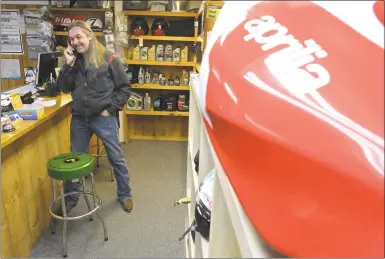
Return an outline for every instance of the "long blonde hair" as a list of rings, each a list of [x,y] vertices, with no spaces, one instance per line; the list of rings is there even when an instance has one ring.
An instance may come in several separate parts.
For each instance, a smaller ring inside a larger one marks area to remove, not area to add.
[[[89,25],[85,22],[80,20],[77,20],[70,24],[68,28],[68,32],[74,27],[80,27],[82,30],[87,36],[87,37],[91,37],[90,45],[89,46],[90,57],[90,61],[97,69],[105,63],[105,53],[107,52],[107,48],[100,43],[96,38],[92,30]]]

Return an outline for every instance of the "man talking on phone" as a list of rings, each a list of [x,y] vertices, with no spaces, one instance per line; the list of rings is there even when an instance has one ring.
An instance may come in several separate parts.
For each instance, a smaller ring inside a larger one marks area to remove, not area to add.
[[[112,53],[107,50],[96,38],[90,27],[84,21],[76,21],[68,27],[68,47],[64,53],[66,61],[57,80],[57,84],[64,93],[72,92],[72,116],[70,128],[71,151],[87,153],[91,137],[94,133],[103,143],[110,163],[114,171],[117,185],[117,195],[124,211],[131,212],[133,206],[128,168],[119,142],[117,112],[121,110],[131,94],[132,90],[129,80],[120,60]],[[66,206],[67,213],[78,204],[79,195],[68,195],[66,199]],[[81,186],[80,181],[66,181],[65,186],[65,192],[78,191]],[[57,204],[56,212],[60,214],[61,204]]]

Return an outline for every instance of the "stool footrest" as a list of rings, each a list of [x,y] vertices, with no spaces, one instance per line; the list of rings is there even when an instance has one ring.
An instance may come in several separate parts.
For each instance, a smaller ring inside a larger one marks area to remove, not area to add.
[[[99,147],[105,146],[102,144],[96,144],[91,146],[90,147],[90,148]]]
[[[49,211],[50,215],[56,219],[61,220],[76,220],[84,218],[96,212],[100,207],[102,203],[102,198],[96,195],[95,196],[96,200],[97,198],[97,203],[94,205],[96,205],[93,210],[89,211],[88,213],[73,217],[62,217],[57,215],[52,212],[52,206],[58,202],[61,198],[61,196],[57,197],[50,205],[49,207]],[[74,194],[85,194],[93,196],[94,194],[91,192],[75,191],[73,192],[69,192],[64,194],[64,197]]]
[[[100,155],[96,154],[91,154],[92,156],[97,157],[107,157],[107,155],[105,154],[98,154]]]

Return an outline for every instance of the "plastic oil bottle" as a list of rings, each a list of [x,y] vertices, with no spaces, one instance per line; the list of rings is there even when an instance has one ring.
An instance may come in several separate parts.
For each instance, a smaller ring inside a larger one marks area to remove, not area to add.
[[[149,94],[150,93],[146,93],[144,99],[144,110],[146,111],[150,111],[151,109],[151,98]]]

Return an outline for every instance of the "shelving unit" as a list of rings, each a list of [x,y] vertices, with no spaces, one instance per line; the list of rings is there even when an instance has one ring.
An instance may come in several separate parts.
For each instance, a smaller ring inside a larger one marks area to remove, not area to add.
[[[141,39],[145,40],[162,41],[172,41],[191,42],[202,42],[203,39],[200,37],[187,37],[169,36],[156,36],[150,35],[136,36],[132,35],[130,36],[129,36],[131,40],[137,40]]]
[[[170,111],[158,111],[150,110],[152,111],[147,111],[139,110],[141,111],[131,110],[126,110],[125,112],[126,114],[135,115],[155,116],[189,116],[189,114],[188,112]]]
[[[125,109],[124,115],[124,131],[125,141],[132,139],[138,139],[187,141],[189,112],[143,111],[134,111]],[[141,45],[146,46],[162,44],[165,45],[171,44],[174,49],[177,44],[181,46],[185,45],[189,46],[189,57],[187,62],[147,61],[149,60],[133,60],[128,58],[128,48],[123,48],[123,54],[122,61],[129,66],[141,66],[145,69],[150,66],[152,68],[160,71],[166,78],[166,84],[168,78],[178,76],[182,79],[182,68],[195,72],[199,48],[195,46],[202,43],[203,39],[198,33],[198,28],[196,23],[194,23],[194,33],[191,37],[177,36],[155,36],[149,31],[148,35],[137,36],[133,35],[128,35],[129,41],[129,46]],[[150,11],[122,10],[119,12],[126,15],[128,19],[128,29],[130,27],[132,20],[139,16],[147,21],[150,29],[154,19],[161,17],[166,20],[189,19],[197,20],[198,16],[198,12],[160,12]],[[138,91],[142,93],[148,92],[151,97],[152,103],[159,94],[164,95],[171,93],[178,93],[177,91],[184,93],[189,93],[191,87],[187,86],[182,86],[182,81],[180,86],[175,86],[148,84],[132,84],[133,91]]]
[[[192,238],[191,232],[185,237],[186,255],[187,258],[269,258],[283,257],[272,250],[269,246],[258,233],[245,213],[221,165],[206,129],[205,124],[200,109],[199,95],[197,89],[199,89],[199,81],[193,81],[191,85],[190,107],[187,161],[187,180],[186,195],[191,198],[191,203],[187,205],[186,229],[191,225],[194,218],[195,207],[199,186],[210,171],[214,169],[216,173],[214,183],[214,192],[212,198],[213,207],[211,214],[210,240],[205,240],[197,231],[195,234],[195,243]],[[199,149],[199,175],[195,170],[194,158]]]
[[[61,7],[49,7],[48,9],[54,14],[65,14],[63,13],[70,15],[81,15],[87,17],[89,17],[91,13],[101,19],[104,24],[104,14],[107,10],[108,11],[114,12],[114,9],[108,8],[81,8],[73,7],[75,8]],[[54,31],[54,35],[57,36],[67,36],[69,32],[65,31]],[[101,32],[94,32],[95,37],[103,37],[105,33]]]
[[[195,232],[195,243],[190,232],[185,238],[186,258],[238,258],[242,257],[251,258],[260,258],[279,257],[260,236],[245,213],[221,165],[206,129],[206,126],[200,110],[199,79],[193,79],[190,83],[190,101],[188,143],[187,160],[187,178],[186,195],[191,198],[191,203],[186,206],[187,212],[185,223],[186,230],[191,225],[194,219],[195,208],[199,186],[211,170],[215,170],[214,191],[212,198],[213,207],[211,213],[210,239],[206,240],[197,232]],[[224,2],[214,1],[206,1],[201,7],[198,12],[204,20],[202,33],[203,43],[205,46],[208,33],[212,28],[216,19],[206,19],[206,15],[209,9],[220,8]],[[199,150],[199,171],[195,172],[195,167],[194,158]],[[200,72],[200,62],[196,62],[194,68],[198,72]]]
[[[67,36],[68,34],[68,32],[66,31],[54,31],[54,34],[57,36]],[[104,36],[104,33],[102,32],[94,32],[94,35],[99,37]]]
[[[48,9],[51,11],[66,11],[77,12],[75,11],[84,12],[98,12],[113,11],[113,9],[107,8],[75,8],[57,7],[49,7]]]
[[[173,86],[165,85],[165,86],[153,84],[133,84],[132,87],[134,89],[145,89],[162,90],[170,90],[189,91],[190,89],[190,87],[188,86]]]
[[[196,71],[199,73],[200,71],[201,64],[200,63],[196,63],[195,66]]]
[[[159,11],[149,11],[131,10],[124,10],[122,11],[125,15],[130,16],[138,16],[157,17],[188,17],[193,18],[197,17],[198,13],[192,12],[171,12],[165,11],[167,12]]]
[[[201,37],[203,38],[202,51],[204,52],[206,46],[209,33],[213,28],[216,21],[217,16],[220,12],[221,9],[224,4],[224,1],[205,1],[199,10],[200,16],[203,21],[202,24],[201,22],[203,28]],[[210,13],[210,15],[207,14]]]
[[[195,67],[195,62],[176,62],[158,61],[154,61],[136,60],[132,60],[124,59],[125,64],[136,65],[157,66],[161,66],[184,67]]]

